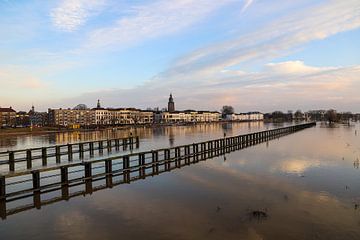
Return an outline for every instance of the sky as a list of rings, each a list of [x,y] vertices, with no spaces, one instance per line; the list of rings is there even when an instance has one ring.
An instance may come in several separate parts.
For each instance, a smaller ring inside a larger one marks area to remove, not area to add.
[[[177,109],[220,110],[223,105],[232,105],[236,112],[258,111],[327,109],[334,108],[340,111],[360,112],[360,0],[354,0],[184,0],[68,0],[50,1],[38,0],[0,0],[0,107],[12,107],[16,110],[30,110],[32,103],[38,111],[50,108],[68,108],[83,103],[94,108],[99,98],[103,107],[132,107],[143,108],[166,107],[169,95],[173,94]]]

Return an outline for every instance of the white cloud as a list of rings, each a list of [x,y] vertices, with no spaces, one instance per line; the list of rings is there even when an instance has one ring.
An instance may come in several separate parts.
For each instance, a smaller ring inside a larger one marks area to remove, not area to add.
[[[254,1],[255,0],[245,0],[244,3],[245,1],[244,5],[241,10],[242,13],[246,11]]]
[[[85,24],[89,17],[97,13],[98,13],[99,9],[104,6],[105,0],[62,0],[60,4],[55,8],[51,11],[50,15],[53,23],[55,27],[63,31],[71,32],[77,29],[81,26]]]
[[[63,102],[59,106],[81,102],[86,102],[89,106],[94,105],[94,99],[100,98],[105,106],[119,106],[119,101],[123,106],[150,107],[165,107],[169,92],[173,92],[178,110],[190,108],[197,109],[219,110],[222,105],[229,104],[233,105],[237,111],[248,111],[255,110],[266,111],[294,109],[301,109],[306,110],[318,107],[325,108],[334,108],[359,111],[360,98],[356,90],[360,88],[360,66],[346,67],[318,67],[308,66],[302,63],[300,68],[290,72],[287,66],[292,64],[287,62],[276,65],[277,70],[270,69],[266,66],[262,72],[241,72],[229,70],[206,81],[190,81],[185,83],[181,80],[175,81],[151,81],[141,86],[126,90],[112,90],[89,93]],[[298,61],[294,61],[296,66]]]
[[[346,1],[329,1],[320,5],[296,12],[290,14],[282,18],[272,22],[257,30],[248,34],[238,36],[238,38],[217,44],[214,44],[194,52],[178,60],[176,64],[168,71],[170,74],[179,73],[188,75],[198,73],[205,75],[211,75],[226,68],[250,61],[258,60],[262,61],[272,59],[276,57],[287,55],[289,51],[295,48],[314,40],[320,40],[338,33],[351,30],[360,27],[360,2],[357,0],[348,0]]]
[[[305,62],[299,61],[285,61],[287,62],[274,63],[270,63],[266,64],[266,71],[270,72],[274,74],[303,74],[301,75],[315,73],[326,70],[331,70],[335,68],[323,67],[318,67],[308,66],[303,63]]]
[[[97,29],[90,33],[85,48],[100,48],[114,46],[121,47],[129,45],[143,40],[165,35],[179,31],[203,19],[217,9],[229,3],[234,2],[233,0],[212,1],[204,0],[171,0],[173,1],[162,0],[143,6],[133,7],[130,16],[119,18],[112,26],[103,28]]]

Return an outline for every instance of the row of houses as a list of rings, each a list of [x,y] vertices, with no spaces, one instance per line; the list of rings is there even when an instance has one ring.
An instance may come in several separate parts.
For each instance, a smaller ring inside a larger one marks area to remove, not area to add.
[[[238,113],[227,114],[225,118],[226,120],[231,121],[261,121],[264,119],[264,115],[262,113],[258,112],[249,112],[247,113],[242,113],[236,114]]]
[[[116,109],[108,108],[95,108],[93,109],[85,109],[81,110],[77,109],[49,109],[49,124],[56,126],[83,126],[106,125],[121,125],[142,124],[161,123],[165,124],[182,123],[213,122],[223,120],[221,113],[214,111],[197,111],[193,110],[177,111],[160,111],[142,110],[134,108],[120,108]],[[249,113],[234,114],[226,115],[224,120],[237,121],[263,121],[263,114],[258,112],[251,112]]]
[[[76,125],[83,126],[106,125],[116,125],[139,124],[145,124],[153,122],[153,112],[132,108],[120,108],[116,109],[108,108],[109,109],[101,108],[96,108],[92,109],[49,109],[49,121],[50,125],[59,126],[67,126]]]
[[[99,100],[96,108],[89,109],[85,105],[81,104],[72,109],[48,109],[48,112],[36,112],[33,106],[29,112],[17,112],[11,108],[0,108],[0,121],[1,127],[30,126],[60,126],[74,128],[100,126],[130,125],[139,124],[145,124],[160,123],[164,124],[185,123],[210,122],[215,122],[223,120],[238,121],[259,121],[263,120],[263,114],[257,112],[253,112],[237,114],[231,114],[223,116],[220,112],[214,111],[197,111],[193,110],[175,111],[175,106],[171,94],[169,100],[170,111],[166,110],[162,111],[154,110],[144,110],[133,108],[101,108]]]

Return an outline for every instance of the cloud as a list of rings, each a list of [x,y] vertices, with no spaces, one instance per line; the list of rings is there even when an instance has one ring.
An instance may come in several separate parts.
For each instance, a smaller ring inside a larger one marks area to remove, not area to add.
[[[199,49],[179,59],[175,65],[168,71],[171,74],[179,74],[188,75],[198,73],[205,75],[211,75],[224,69],[251,61],[264,61],[286,55],[292,50],[311,41],[320,40],[338,33],[351,30],[360,27],[360,5],[358,0],[349,0],[347,1],[329,1],[325,3],[289,14],[286,16],[271,22],[263,27],[248,34],[242,34],[234,39]]]
[[[294,65],[302,66],[294,71],[289,69],[290,62],[278,63],[270,69],[266,64],[261,72],[241,72],[229,70],[213,77],[207,81],[194,81],[185,83],[181,80],[171,81],[162,81],[154,80],[132,89],[124,90],[113,90],[93,92],[62,102],[62,104],[84,102],[90,106],[94,105],[95,99],[100,98],[105,106],[118,106],[120,101],[122,106],[153,107],[165,107],[169,92],[173,92],[177,109],[184,109],[190,108],[197,109],[219,110],[222,105],[231,104],[238,112],[256,110],[265,111],[296,109],[308,110],[316,107],[360,110],[359,107],[360,99],[356,90],[360,88],[360,66],[344,67],[316,67],[310,66],[295,60]]]
[[[277,73],[280,74],[307,74],[319,72],[321,71],[335,69],[333,68],[322,67],[322,68],[317,67],[307,66],[301,61],[285,61],[287,62],[274,63],[270,63],[266,64],[266,70],[275,74]]]
[[[153,2],[147,5],[134,7],[129,11],[131,15],[119,18],[112,26],[97,29],[91,32],[86,41],[85,48],[90,49],[112,47],[110,46],[122,47],[144,40],[166,35],[173,33],[178,32],[191,25],[202,20],[214,11],[227,4],[235,1],[231,0],[213,1],[203,0],[179,0],[169,1],[164,0]]]
[[[250,6],[252,3],[253,5],[254,0],[245,0],[244,3],[245,1],[244,5],[241,10],[241,13],[245,12]]]
[[[81,26],[85,24],[89,17],[98,13],[98,10],[104,6],[105,0],[62,0],[60,4],[55,8],[51,11],[50,15],[54,26],[60,30],[70,32],[77,30]]]

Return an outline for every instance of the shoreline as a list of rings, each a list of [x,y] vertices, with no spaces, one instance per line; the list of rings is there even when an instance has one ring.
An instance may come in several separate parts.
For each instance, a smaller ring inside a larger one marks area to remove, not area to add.
[[[118,126],[112,126],[93,128],[83,128],[73,129],[53,127],[46,127],[32,128],[28,127],[24,128],[14,128],[0,129],[0,136],[14,136],[29,135],[33,135],[53,133],[61,133],[78,132],[82,132],[101,131],[114,129],[115,130],[123,130],[135,128],[151,128],[171,126],[189,126],[201,124],[227,123],[237,123],[244,122],[242,123],[251,122],[265,122],[263,121],[236,121],[222,120],[224,121],[210,122],[202,122],[180,123],[163,123],[141,124],[137,124]]]

